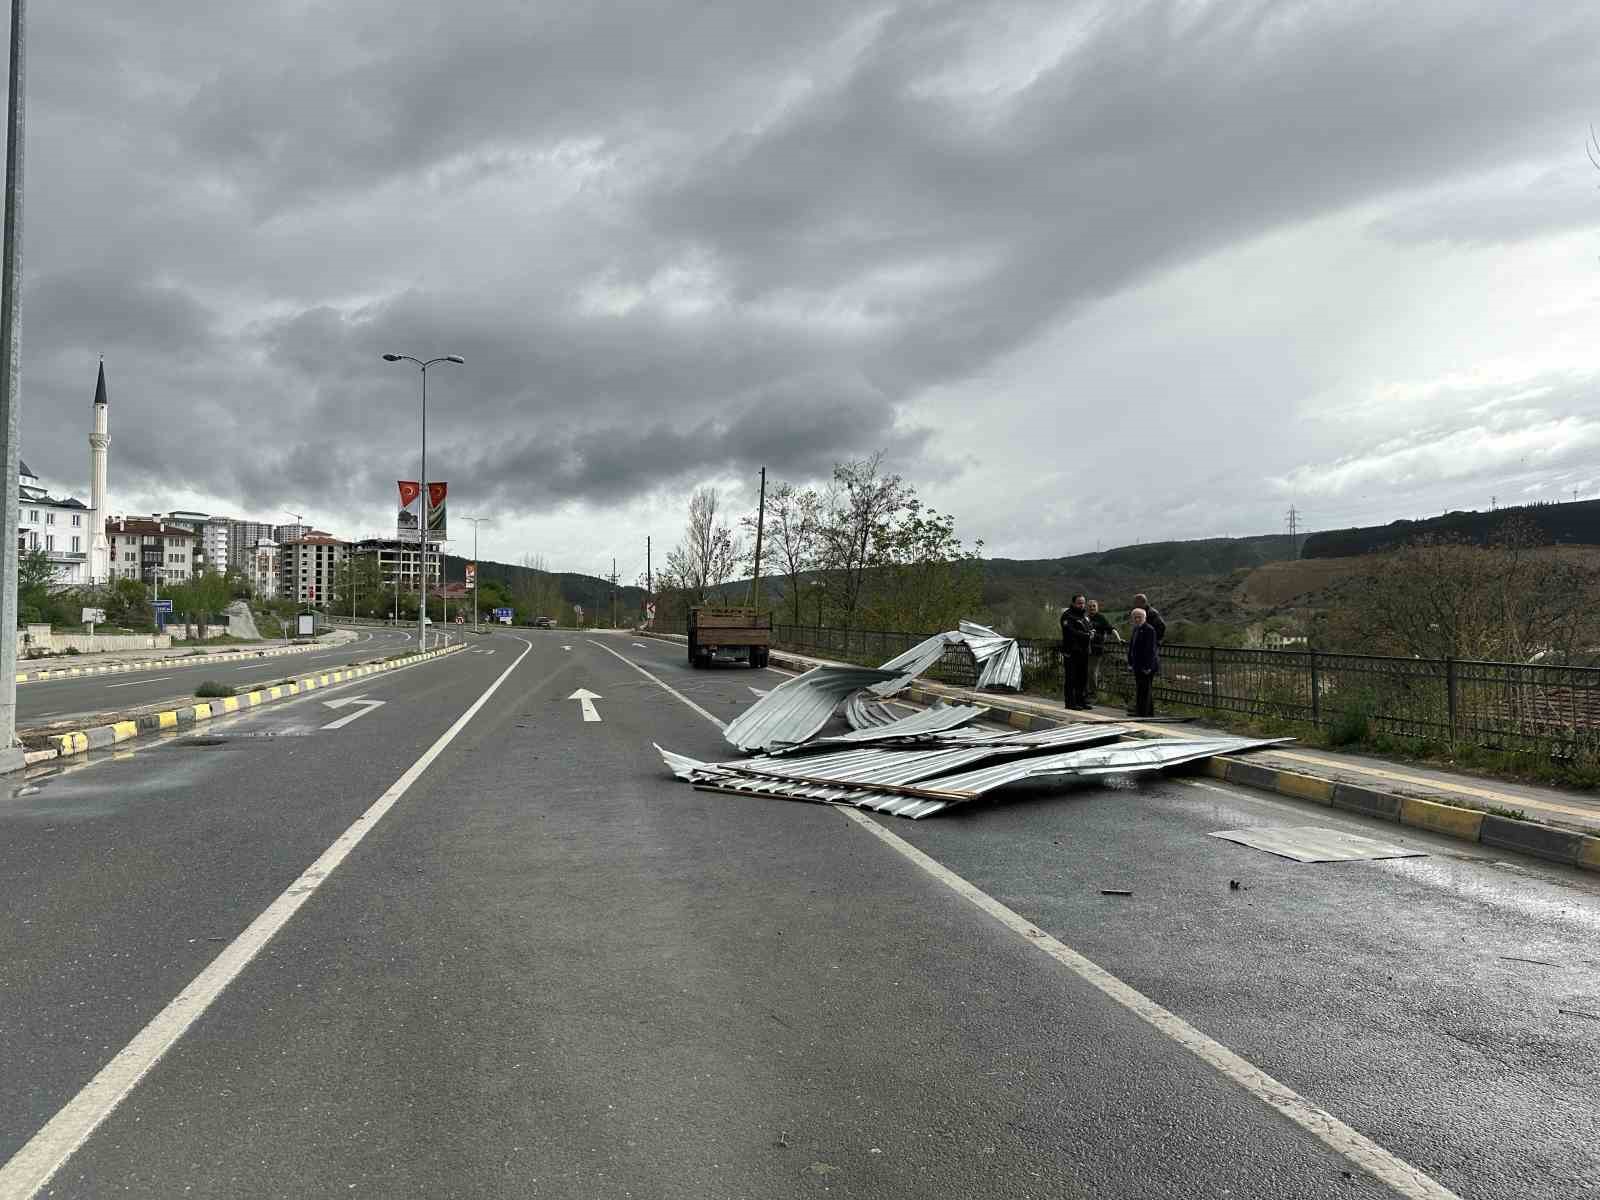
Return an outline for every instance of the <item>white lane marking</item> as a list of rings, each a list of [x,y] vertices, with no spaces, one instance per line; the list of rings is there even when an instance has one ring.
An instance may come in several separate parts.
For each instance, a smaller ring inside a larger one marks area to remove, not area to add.
[[[747,689],[758,697],[764,697],[768,695],[770,691],[751,686]]]
[[[386,701],[365,699],[365,694],[323,702],[328,707],[336,709],[353,706],[361,706],[358,711],[319,727],[325,731],[340,729],[363,717],[376,709],[385,705]]]
[[[603,697],[584,688],[580,688],[567,698],[579,701],[581,706],[582,720],[587,723],[596,722],[601,722],[602,718],[592,701]]]
[[[563,645],[562,647],[564,651],[569,651],[572,649],[571,645]]]
[[[1281,1114],[1408,1200],[1462,1200],[1458,1195],[1283,1084],[976,887],[859,810],[840,805],[837,810],[937,880],[1020,936],[1272,1109]],[[622,660],[717,726],[724,729],[724,723],[643,668],[597,642],[591,642]]]
[[[647,648],[643,644],[639,643],[632,643],[631,645],[636,648],[642,648],[640,649]]]
[[[679,692],[657,676],[611,648],[591,639],[586,639],[592,644],[617,658],[622,662],[654,682],[668,693],[694,711],[714,724],[720,729],[725,728],[724,722]]]
[[[145,683],[173,678],[170,676],[157,676],[134,681],[105,685],[106,689],[136,686]]]
[[[238,671],[250,671],[266,669],[280,664],[259,664],[237,668]]]
[[[462,715],[336,840],[232,942],[17,1152],[0,1170],[0,1200],[28,1200],[42,1188],[117,1106],[346,858],[468,724],[533,648],[524,640],[525,648]]]

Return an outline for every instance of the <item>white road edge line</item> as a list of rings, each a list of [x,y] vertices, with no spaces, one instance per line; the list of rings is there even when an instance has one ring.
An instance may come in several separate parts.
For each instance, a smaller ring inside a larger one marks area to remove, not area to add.
[[[135,686],[146,683],[173,678],[170,676],[157,676],[134,681],[105,685],[107,689]]]
[[[207,1009],[389,811],[481,709],[532,649],[532,643],[519,638],[526,647],[457,720],[327,849],[67,1103],[0,1169],[0,1200],[28,1200],[37,1194],[149,1071]]]
[[[993,918],[1265,1104],[1300,1127],[1407,1200],[1462,1200],[1458,1195],[1305,1098],[1043,930],[854,807],[840,806],[837,810],[945,886]],[[645,669],[601,643],[590,642],[611,653],[720,728],[725,724]]]

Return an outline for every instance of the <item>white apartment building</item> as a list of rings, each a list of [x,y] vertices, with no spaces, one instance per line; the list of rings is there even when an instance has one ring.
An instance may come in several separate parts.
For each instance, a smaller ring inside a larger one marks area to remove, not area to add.
[[[260,538],[240,561],[242,571],[257,596],[263,599],[274,599],[278,597],[280,584],[280,548],[271,538]]]
[[[292,599],[298,603],[327,604],[337,588],[339,570],[345,560],[349,549],[347,544],[325,533],[313,531],[301,537],[280,543],[280,597]]]
[[[23,462],[19,462],[19,493],[18,550],[21,554],[43,549],[54,567],[56,584],[67,586],[88,583],[88,553],[92,532],[92,510],[76,499],[51,497],[39,478]]]
[[[200,529],[202,557],[205,569],[226,575],[230,565],[230,543],[231,523],[227,518],[214,516],[208,518]]]
[[[274,528],[270,523],[230,519],[226,520],[228,525],[228,558],[230,562],[247,563],[254,549],[264,540],[272,542],[276,548],[278,540],[274,533]]]
[[[131,579],[168,584],[186,581],[193,576],[199,536],[187,527],[147,518],[120,518],[106,521],[105,531],[111,552],[111,574],[113,579]]]
[[[415,592],[419,590],[420,556],[416,543],[406,543],[395,539],[367,538],[354,545],[353,553],[363,556],[375,556],[378,561],[384,586],[392,589],[398,580],[401,592]],[[442,554],[436,550],[430,550],[428,558],[428,579],[430,589],[437,589],[441,581]]]

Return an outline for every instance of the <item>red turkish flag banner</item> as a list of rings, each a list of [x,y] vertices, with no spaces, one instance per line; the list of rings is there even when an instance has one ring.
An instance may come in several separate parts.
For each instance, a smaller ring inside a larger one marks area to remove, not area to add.
[[[408,508],[418,497],[420,493],[420,484],[416,481],[399,480],[398,485],[401,509]]]
[[[446,500],[448,484],[439,482],[430,482],[428,486],[430,510],[442,507]]]

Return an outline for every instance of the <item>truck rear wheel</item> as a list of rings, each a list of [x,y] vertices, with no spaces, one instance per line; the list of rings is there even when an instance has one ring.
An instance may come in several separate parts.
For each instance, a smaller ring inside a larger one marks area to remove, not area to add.
[[[759,669],[768,667],[770,651],[768,647],[753,647],[750,653],[750,662],[753,668]]]
[[[696,639],[693,633],[689,633],[687,647],[687,652],[688,662],[692,669],[701,667],[701,659]]]

